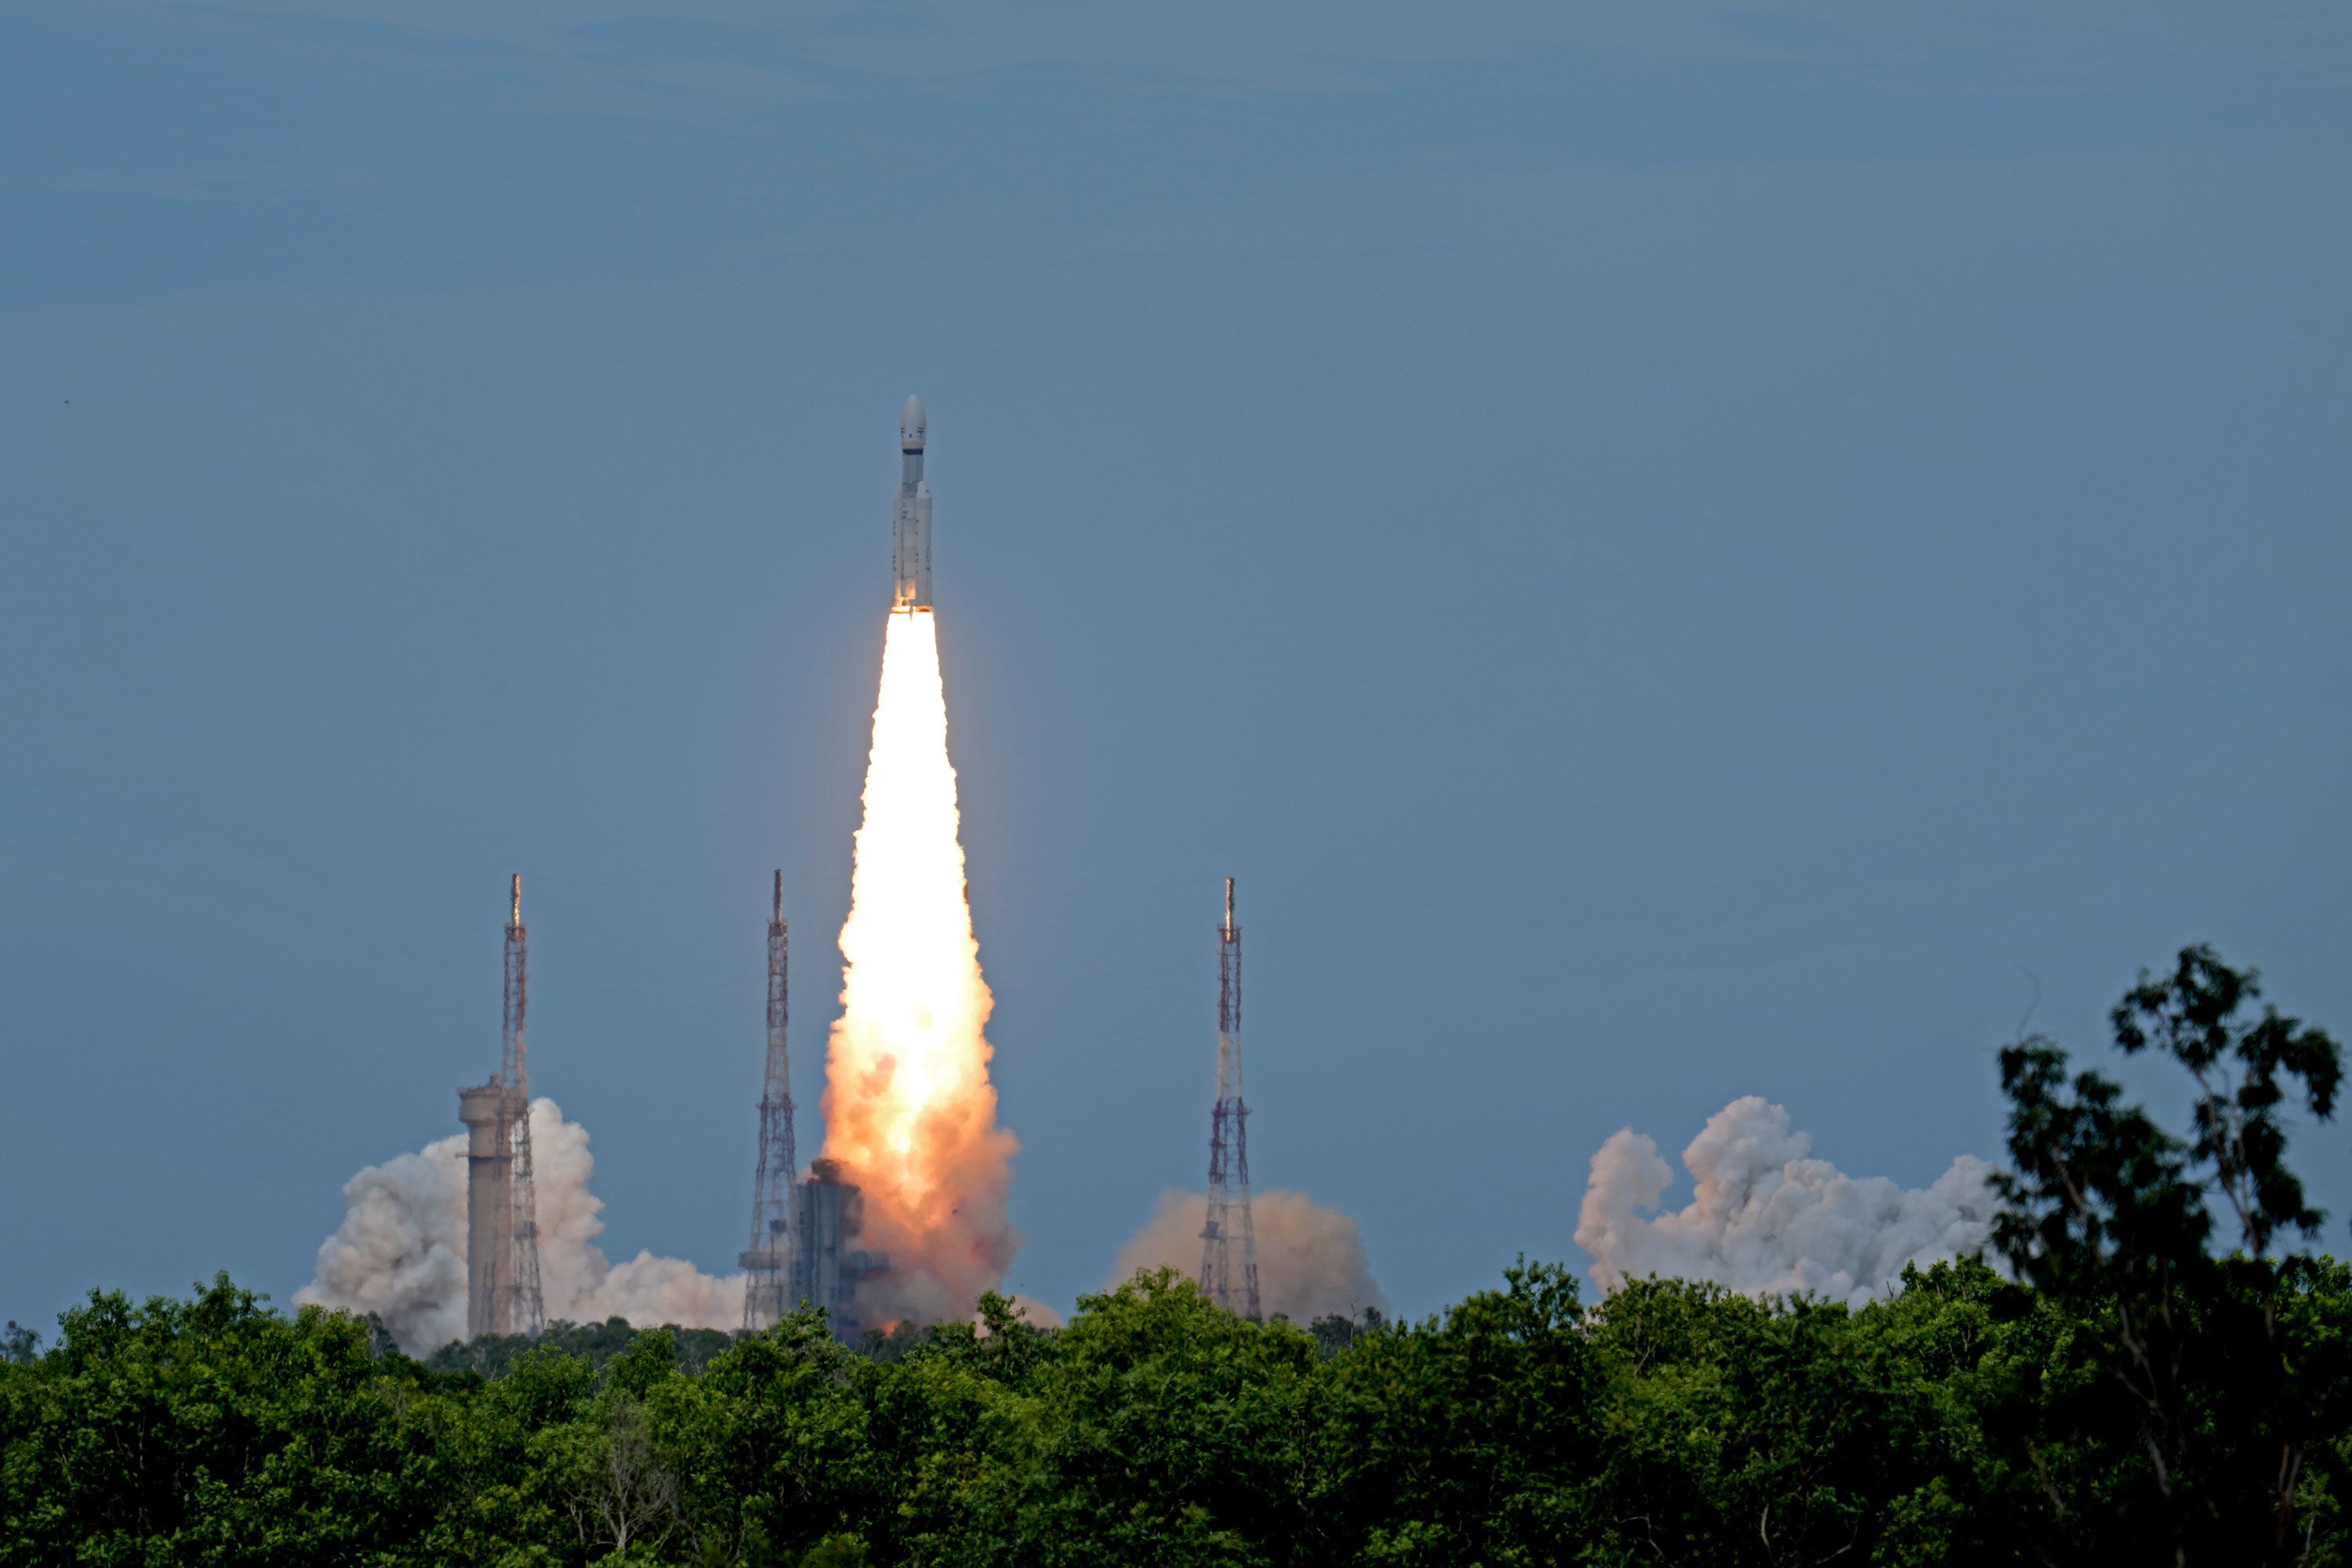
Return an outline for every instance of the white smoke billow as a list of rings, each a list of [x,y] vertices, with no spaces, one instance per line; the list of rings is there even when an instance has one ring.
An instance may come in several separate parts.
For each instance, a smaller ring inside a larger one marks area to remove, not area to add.
[[[1696,1185],[1692,1201],[1680,1210],[1654,1214],[1674,1176],[1654,1141],[1628,1127],[1611,1136],[1593,1156],[1574,1238],[1593,1258],[1592,1278],[1606,1291],[1631,1279],[1654,1275],[1716,1282],[1750,1296],[1806,1292],[1857,1305],[1895,1289],[1904,1268],[1955,1258],[1984,1246],[1997,1205],[1988,1162],[1964,1153],[1927,1189],[1906,1190],[1885,1177],[1853,1177],[1812,1155],[1811,1136],[1793,1131],[1786,1109],[1748,1095],[1716,1112],[1681,1157]]]
[[[463,1336],[466,1325],[465,1134],[457,1134],[361,1171],[343,1185],[345,1214],[340,1227],[319,1248],[313,1281],[296,1292],[295,1301],[375,1313],[403,1349],[418,1353]]]
[[[1303,1325],[1326,1315],[1353,1316],[1365,1307],[1384,1308],[1387,1304],[1370,1273],[1357,1221],[1299,1193],[1270,1189],[1254,1194],[1252,1204],[1262,1309],[1267,1316],[1280,1315]],[[1207,1201],[1204,1194],[1170,1192],[1162,1194],[1151,1220],[1121,1249],[1105,1289],[1116,1289],[1139,1270],[1172,1267],[1191,1278],[1199,1272]]]
[[[360,1172],[344,1184],[344,1220],[319,1249],[314,1280],[296,1293],[296,1302],[376,1314],[404,1350],[418,1355],[465,1336],[467,1301],[465,1136],[459,1133]],[[741,1321],[744,1278],[706,1276],[688,1263],[646,1253],[614,1266],[593,1243],[603,1228],[601,1202],[588,1189],[593,1167],[586,1129],[564,1120],[553,1100],[540,1098],[530,1108],[542,1298],[548,1318],[596,1322],[615,1315],[641,1326],[734,1328]]]

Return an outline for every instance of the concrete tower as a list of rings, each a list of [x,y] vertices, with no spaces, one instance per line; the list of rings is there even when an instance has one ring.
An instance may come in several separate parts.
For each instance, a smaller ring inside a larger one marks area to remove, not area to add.
[[[505,931],[501,1066],[487,1083],[459,1089],[461,1122],[467,1128],[467,1335],[525,1333],[536,1336],[545,1325],[538,1256],[525,1022],[527,997],[527,932],[520,914],[520,874],[510,881],[510,917]]]

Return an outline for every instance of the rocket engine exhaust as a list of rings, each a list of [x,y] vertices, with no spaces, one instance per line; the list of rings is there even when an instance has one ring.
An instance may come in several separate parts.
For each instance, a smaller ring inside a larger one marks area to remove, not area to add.
[[[971,926],[929,577],[930,492],[922,479],[923,407],[909,397],[900,421],[905,468],[894,514],[895,592],[888,618],[860,827],[856,836],[851,910],[842,931],[843,1009],[828,1044],[824,1152],[863,1193],[860,1248],[885,1260],[856,1285],[856,1319],[868,1325],[965,1318],[982,1292],[1000,1285],[1019,1244],[1006,1209],[1015,1138],[998,1125],[984,1028],[992,1005]]]

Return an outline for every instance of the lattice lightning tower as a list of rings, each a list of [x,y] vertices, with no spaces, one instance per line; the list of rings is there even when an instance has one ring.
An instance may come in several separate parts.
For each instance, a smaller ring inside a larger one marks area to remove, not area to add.
[[[759,1112],[759,1149],[750,1246],[740,1260],[748,1276],[742,1327],[754,1332],[772,1325],[795,1305],[793,1274],[797,1252],[797,1218],[793,1190],[796,1161],[788,1053],[788,933],[782,910],[781,869],[775,875],[769,945],[766,1069]]]
[[[520,873],[510,883],[510,919],[505,932],[503,1029],[501,1080],[507,1091],[512,1156],[512,1300],[509,1315],[512,1331],[538,1337],[546,1321],[540,1273],[525,1026],[527,983],[527,931],[520,913]]]
[[[1246,1140],[1248,1109],[1244,1099],[1240,1031],[1242,984],[1240,930],[1234,919],[1234,880],[1225,879],[1225,914],[1219,931],[1219,975],[1217,1095],[1213,1111],[1207,1206],[1200,1280],[1204,1291],[1219,1304],[1255,1321],[1261,1314]]]

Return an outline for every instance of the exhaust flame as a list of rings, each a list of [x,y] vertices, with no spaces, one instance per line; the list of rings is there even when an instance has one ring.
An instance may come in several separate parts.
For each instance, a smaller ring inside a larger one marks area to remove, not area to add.
[[[888,1267],[858,1288],[862,1321],[943,1321],[968,1316],[981,1293],[1000,1284],[1019,1243],[1006,1215],[1013,1136],[998,1126],[984,1027],[992,1007],[971,922],[935,623],[928,607],[890,614],[864,797],[864,822],[856,835],[851,910],[839,937],[845,962],[842,1013],[829,1044],[824,1155],[841,1163],[864,1193],[863,1249],[887,1255]]]

